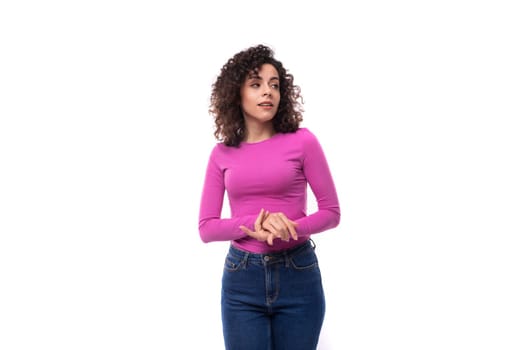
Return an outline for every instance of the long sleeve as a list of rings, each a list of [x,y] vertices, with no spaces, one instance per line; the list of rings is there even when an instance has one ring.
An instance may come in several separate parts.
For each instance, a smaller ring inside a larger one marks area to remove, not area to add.
[[[215,159],[217,148],[214,148],[209,158],[201,198],[199,217],[199,231],[201,239],[204,242],[237,240],[245,236],[245,233],[239,229],[240,224],[252,228],[258,215],[250,215],[232,218],[221,218],[225,190],[224,177],[224,171],[220,168]]]
[[[316,199],[318,210],[295,221],[299,224],[298,231],[298,235],[301,236],[319,233],[338,226],[340,219],[340,206],[336,189],[326,157],[318,140],[314,135],[308,132],[304,140],[304,148],[303,171],[307,181]]]

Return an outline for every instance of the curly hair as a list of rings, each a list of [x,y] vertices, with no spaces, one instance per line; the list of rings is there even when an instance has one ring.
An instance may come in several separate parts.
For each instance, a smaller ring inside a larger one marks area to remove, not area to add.
[[[212,87],[209,112],[214,117],[215,125],[214,137],[228,146],[238,147],[243,139],[245,132],[245,127],[241,104],[241,87],[248,75],[259,70],[263,64],[270,64],[274,66],[279,76],[280,101],[277,112],[272,121],[275,132],[285,133],[296,132],[303,118],[303,101],[300,87],[294,84],[294,77],[284,68],[282,63],[274,58],[274,51],[265,45],[256,45],[236,54],[225,63]]]

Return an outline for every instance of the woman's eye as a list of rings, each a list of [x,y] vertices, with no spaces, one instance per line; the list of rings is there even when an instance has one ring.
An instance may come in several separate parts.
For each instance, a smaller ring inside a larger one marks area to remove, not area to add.
[[[277,89],[279,89],[279,85],[277,84],[272,84],[272,88]]]
[[[257,88],[261,85],[258,83],[254,83],[249,86],[256,88]]]

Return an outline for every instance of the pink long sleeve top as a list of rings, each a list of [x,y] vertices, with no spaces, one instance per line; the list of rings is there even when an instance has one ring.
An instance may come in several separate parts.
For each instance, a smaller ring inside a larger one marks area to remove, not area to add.
[[[340,207],[334,182],[323,150],[315,135],[304,126],[293,133],[278,133],[268,139],[254,143],[242,142],[239,147],[229,147],[219,142],[212,150],[208,162],[201,199],[199,215],[199,233],[203,242],[222,241],[231,241],[235,247],[249,252],[262,253],[277,251],[290,248],[309,239],[311,235],[336,227],[340,220]],[[262,207],[271,212],[281,212],[297,223],[298,241],[291,239],[287,242],[275,238],[272,246],[250,237],[239,228],[242,224],[253,230],[255,221]],[[307,210],[307,184],[316,198],[317,210],[309,214]],[[221,217],[225,192],[227,193],[231,214],[229,218]]]

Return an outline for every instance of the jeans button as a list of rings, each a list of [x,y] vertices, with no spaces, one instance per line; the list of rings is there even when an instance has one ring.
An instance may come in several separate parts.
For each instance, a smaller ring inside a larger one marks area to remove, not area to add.
[[[267,262],[271,259],[270,258],[269,256],[264,256],[264,258],[263,258],[265,262]]]

